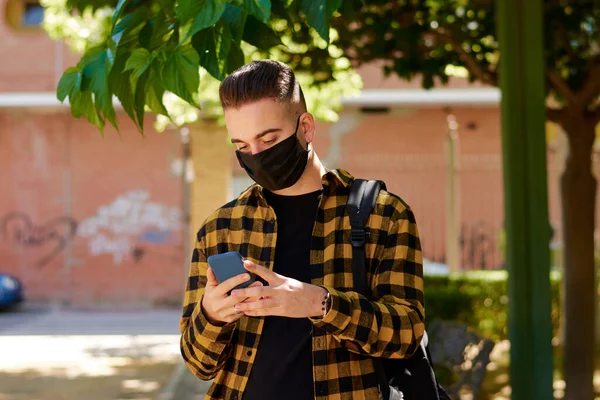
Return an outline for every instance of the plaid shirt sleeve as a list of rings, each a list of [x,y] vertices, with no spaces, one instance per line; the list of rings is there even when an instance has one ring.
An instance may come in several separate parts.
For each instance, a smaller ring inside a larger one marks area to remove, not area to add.
[[[206,276],[208,265],[203,247],[202,230],[201,230],[193,252],[192,261],[184,299],[183,313],[180,323],[181,338],[180,345],[183,358],[188,367],[198,378],[206,380],[213,379],[222,368],[231,349],[231,340],[236,326],[235,322],[220,327],[210,323],[205,316],[201,307],[201,302],[207,280]]]
[[[413,354],[416,350],[424,333],[423,285],[421,248],[414,214],[407,206],[399,205],[396,218],[390,220],[385,243],[377,253],[371,267],[375,270],[371,285],[371,290],[375,301],[371,301],[357,292],[336,290],[332,287],[324,286],[330,293],[332,301],[330,311],[321,319],[311,319],[315,326],[322,328],[331,334],[347,348],[356,352],[363,352],[375,357],[394,358],[404,358]]]

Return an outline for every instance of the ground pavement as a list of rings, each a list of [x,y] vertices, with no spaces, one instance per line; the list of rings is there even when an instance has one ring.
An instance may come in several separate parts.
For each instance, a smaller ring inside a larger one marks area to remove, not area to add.
[[[29,370],[33,368],[39,371],[61,369],[70,377],[110,374],[111,370],[121,365],[127,360],[135,359],[156,362],[172,362],[174,366],[172,373],[167,382],[161,390],[160,400],[194,400],[202,398],[209,385],[195,378],[182,363],[179,348],[179,333],[178,324],[181,310],[94,311],[53,308],[42,305],[26,305],[17,310],[0,314],[0,372],[16,372]]]

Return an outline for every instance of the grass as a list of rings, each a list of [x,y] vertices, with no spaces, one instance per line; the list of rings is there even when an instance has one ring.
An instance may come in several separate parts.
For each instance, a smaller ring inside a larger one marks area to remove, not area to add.
[[[0,374],[0,400],[73,400],[77,399],[94,400],[150,400],[154,399],[171,376],[175,363],[167,362],[153,362],[149,360],[132,360],[132,362],[124,366],[116,367],[113,374],[101,376],[87,376],[69,377],[63,370],[59,369],[43,372],[32,370]]]

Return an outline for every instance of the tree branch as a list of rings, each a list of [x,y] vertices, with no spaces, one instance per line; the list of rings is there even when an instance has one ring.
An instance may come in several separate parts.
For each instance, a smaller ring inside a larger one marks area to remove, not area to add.
[[[465,50],[460,43],[453,38],[452,35],[442,28],[432,31],[432,33],[444,42],[451,45],[453,49],[459,56],[468,71],[480,81],[483,83],[494,86],[498,86],[498,83],[496,74],[486,69],[479,64],[474,56],[471,52]]]
[[[578,98],[574,92],[570,89],[565,81],[554,71],[548,71],[547,76],[551,86],[557,93],[565,97],[570,106],[579,106],[580,102]]]
[[[589,69],[588,78],[582,89],[578,92],[578,96],[580,99],[582,105],[586,107],[596,99],[600,94],[600,62]]]
[[[560,125],[562,122],[566,113],[563,109],[558,109],[547,107],[546,108],[546,117],[547,119]]]

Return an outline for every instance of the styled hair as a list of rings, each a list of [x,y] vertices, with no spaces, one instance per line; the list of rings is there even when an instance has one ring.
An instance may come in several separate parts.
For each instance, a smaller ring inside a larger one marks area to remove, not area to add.
[[[239,68],[223,80],[220,86],[219,95],[223,109],[235,108],[264,99],[271,99],[281,103],[288,103],[293,104],[300,103],[306,108],[305,99],[299,84],[291,68],[282,62],[270,60],[258,60],[249,63]]]

